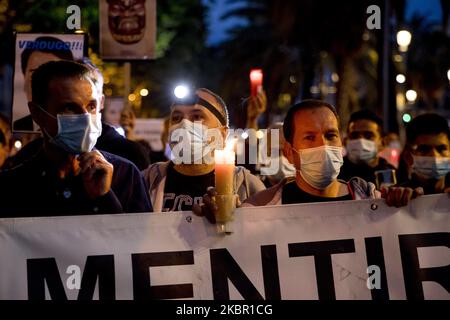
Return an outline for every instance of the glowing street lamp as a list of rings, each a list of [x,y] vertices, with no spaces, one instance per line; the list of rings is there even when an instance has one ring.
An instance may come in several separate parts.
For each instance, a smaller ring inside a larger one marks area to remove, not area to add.
[[[412,118],[410,114],[406,113],[405,113],[402,118],[402,119],[405,123],[409,123],[410,122]]]
[[[397,42],[399,46],[399,50],[402,52],[406,52],[411,42],[412,36],[410,32],[406,30],[400,30],[397,34]]]
[[[136,95],[133,93],[132,93],[128,95],[128,99],[130,102],[134,102],[136,99]]]
[[[402,74],[398,74],[396,77],[396,81],[401,84],[402,84],[406,81],[406,77]]]
[[[406,91],[406,99],[409,101],[407,102],[413,103],[417,98],[417,92],[415,90],[409,89],[411,90]]]

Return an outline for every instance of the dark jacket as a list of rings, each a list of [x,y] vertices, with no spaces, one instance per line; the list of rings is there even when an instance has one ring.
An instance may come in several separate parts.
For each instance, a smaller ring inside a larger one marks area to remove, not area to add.
[[[102,123],[102,135],[98,138],[95,148],[120,156],[134,163],[138,168],[140,170],[147,168],[150,163],[149,155],[139,143],[129,140],[120,135],[114,128],[106,124]],[[13,157],[8,162],[8,166],[9,168],[17,166],[34,156],[38,150],[42,147],[43,141],[41,137],[28,143]]]
[[[59,178],[55,169],[47,159],[42,149],[31,158],[13,169],[4,171],[0,175],[0,194],[2,198],[0,202],[0,217],[49,216],[95,214],[129,213],[138,212],[151,212],[152,208],[147,193],[145,183],[136,166],[127,160],[115,155],[106,152],[100,151],[107,161],[111,163],[114,168],[111,189],[106,195],[93,200],[89,198],[85,191],[81,175],[67,177],[63,179]]]

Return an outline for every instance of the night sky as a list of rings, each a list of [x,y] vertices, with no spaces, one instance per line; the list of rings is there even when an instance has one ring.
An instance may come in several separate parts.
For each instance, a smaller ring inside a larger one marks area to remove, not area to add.
[[[215,44],[219,43],[227,38],[227,29],[231,26],[238,24],[245,23],[245,20],[235,19],[229,19],[226,21],[221,21],[220,16],[224,14],[228,10],[234,6],[236,6],[236,4],[231,5],[226,3],[228,0],[215,0],[215,4],[209,4],[209,0],[203,0],[210,8],[208,18],[209,33],[207,41],[208,44]],[[429,21],[435,21],[440,22],[442,19],[442,13],[439,0],[407,0],[407,5],[405,14],[407,20],[411,18],[414,13],[416,12],[427,17]]]

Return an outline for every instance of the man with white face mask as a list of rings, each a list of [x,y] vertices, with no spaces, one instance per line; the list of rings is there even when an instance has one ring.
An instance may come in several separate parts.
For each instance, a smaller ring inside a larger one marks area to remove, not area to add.
[[[228,132],[228,112],[225,104],[219,96],[209,90],[201,88],[185,98],[176,100],[172,105],[169,121],[169,131],[168,142],[171,148],[171,160],[150,165],[143,173],[149,188],[149,193],[155,212],[179,211],[198,209],[203,202],[203,197],[208,188],[215,185],[214,171],[215,167],[213,152],[217,146],[221,150]],[[236,166],[234,185],[234,190],[241,201],[255,193],[265,188],[262,182],[243,167]]]
[[[400,185],[402,186],[415,187],[419,186],[423,187],[425,194],[429,194],[446,192],[450,192],[450,130],[446,119],[436,114],[425,114],[415,117],[407,127],[407,143],[412,154],[406,160],[411,168],[411,175],[410,180]]]
[[[67,61],[54,61],[41,65],[32,75],[32,100],[28,103],[34,121],[39,125],[43,133],[43,144],[38,152],[19,166],[5,172],[0,178],[0,192],[6,201],[0,202],[0,211],[3,216],[36,216],[139,212],[149,212],[151,208],[143,180],[137,168],[127,160],[108,153],[95,150],[94,146],[101,133],[100,95],[94,84],[86,67],[75,62]]]
[[[361,178],[369,182],[375,183],[375,171],[389,169],[394,170],[396,169],[383,158],[379,157],[378,154],[383,148],[383,139],[382,132],[383,124],[381,119],[372,112],[368,110],[361,110],[352,114],[348,123],[347,132],[348,138],[346,144],[346,148],[347,154],[344,158],[344,163],[340,171],[338,178],[347,181],[356,176]]]
[[[342,144],[339,132],[339,126],[337,114],[333,106],[323,101],[315,100],[305,100],[291,107],[286,116],[283,127],[286,140],[284,153],[289,161],[294,164],[297,173],[295,178],[285,179],[276,185],[253,196],[246,201],[242,206],[256,206],[314,202],[337,201],[360,199],[380,198],[381,193],[375,189],[375,185],[357,177],[351,179],[347,182],[337,179],[343,162],[342,151]],[[399,206],[406,205],[410,199],[420,194],[421,190],[412,190],[405,188],[399,188],[394,190],[389,189],[386,200],[388,205]]]

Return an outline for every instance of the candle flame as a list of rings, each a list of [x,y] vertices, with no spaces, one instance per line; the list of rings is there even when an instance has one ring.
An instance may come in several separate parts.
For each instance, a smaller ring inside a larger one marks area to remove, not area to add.
[[[236,144],[238,139],[236,137],[232,139],[226,144],[226,145],[224,149],[224,150],[229,151],[234,151],[235,147]]]

